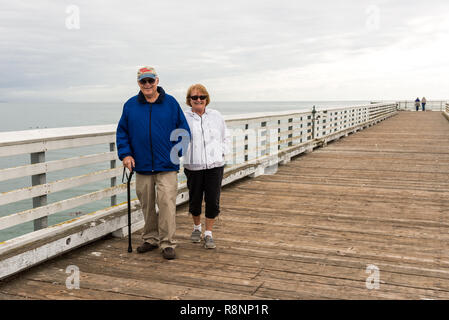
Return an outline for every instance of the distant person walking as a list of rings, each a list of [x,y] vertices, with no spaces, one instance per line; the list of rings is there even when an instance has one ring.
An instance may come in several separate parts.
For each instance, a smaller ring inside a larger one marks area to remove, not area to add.
[[[422,109],[422,111],[425,111],[426,102],[427,102],[426,98],[424,96],[421,101]]]
[[[419,111],[420,103],[419,97],[417,97],[415,101],[416,112],[417,111]]]
[[[201,220],[200,218],[202,207],[203,195],[205,202],[205,217],[204,247],[208,249],[212,249],[216,247],[212,234],[212,229],[216,218],[220,212],[219,204],[222,180],[223,176],[225,161],[224,157],[228,149],[229,138],[226,124],[221,114],[217,111],[206,107],[210,102],[210,97],[208,92],[204,86],[200,84],[195,84],[188,89],[186,97],[186,104],[192,108],[184,112],[191,131],[192,136],[190,144],[184,159],[184,172],[187,178],[187,184],[189,191],[189,211],[192,215],[194,225],[190,240],[197,243],[201,242],[202,234]]]
[[[145,223],[142,236],[144,243],[136,249],[138,253],[143,253],[160,247],[164,259],[175,259],[175,243],[174,238],[176,227],[175,221],[177,189],[177,172],[179,168],[179,160],[173,161],[172,149],[178,142],[170,140],[172,132],[177,129],[184,129],[185,135],[190,135],[190,130],[182,110],[174,97],[165,93],[162,87],[158,87],[159,79],[153,67],[143,67],[137,71],[137,82],[140,89],[139,94],[131,98],[124,104],[123,110],[116,132],[118,154],[119,158],[130,171],[136,170],[136,192],[142,208]],[[160,212],[156,214],[156,202]]]

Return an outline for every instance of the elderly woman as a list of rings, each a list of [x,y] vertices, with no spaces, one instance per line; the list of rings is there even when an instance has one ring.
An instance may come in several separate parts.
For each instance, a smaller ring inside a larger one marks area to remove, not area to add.
[[[195,84],[188,89],[186,97],[186,104],[192,108],[184,112],[191,131],[191,140],[183,162],[184,164],[184,172],[187,178],[187,186],[189,190],[189,211],[192,215],[194,225],[191,237],[192,242],[201,242],[202,231],[200,218],[202,206],[203,194],[205,202],[205,222],[204,243],[205,248],[212,249],[216,247],[212,234],[212,230],[215,219],[220,212],[219,203],[221,187],[225,162],[224,157],[227,151],[227,147],[229,139],[225,122],[221,114],[217,111],[206,107],[210,102],[210,97],[208,92],[204,86],[200,84]]]

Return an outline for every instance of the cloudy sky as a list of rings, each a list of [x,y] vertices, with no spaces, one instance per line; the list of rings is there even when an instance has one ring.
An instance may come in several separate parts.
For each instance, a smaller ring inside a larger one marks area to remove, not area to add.
[[[216,1],[210,0],[120,1],[42,0],[14,1],[0,0],[0,101],[50,101],[99,102],[122,101],[137,93],[136,72],[138,67],[144,65],[154,66],[160,77],[160,85],[181,100],[188,86],[194,83],[204,83],[217,101],[300,100],[331,100],[410,99],[424,95],[429,99],[449,98],[449,1],[364,0],[332,1],[238,0]]]

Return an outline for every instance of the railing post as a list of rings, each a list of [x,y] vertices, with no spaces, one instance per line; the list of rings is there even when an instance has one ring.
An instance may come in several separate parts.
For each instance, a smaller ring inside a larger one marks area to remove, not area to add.
[[[48,227],[48,217],[43,217],[34,220],[34,231],[42,229]],[[45,162],[45,152],[39,152],[35,153],[31,153],[31,164],[33,164]],[[41,174],[32,175],[32,186],[40,185],[46,183],[46,173]],[[39,207],[47,205],[47,195],[40,196],[32,198],[33,204],[33,208]]]
[[[316,112],[315,105],[313,105],[312,112],[312,140],[315,139],[315,116]]]
[[[118,196],[114,195],[112,196],[111,197],[111,206],[115,206],[117,203],[117,197]],[[112,177],[111,180],[111,187],[113,187],[117,185],[117,179],[116,177]],[[110,167],[111,169],[116,168],[116,160],[111,160],[110,163]],[[115,143],[113,142],[114,143],[110,143],[110,151],[112,152],[116,151]]]

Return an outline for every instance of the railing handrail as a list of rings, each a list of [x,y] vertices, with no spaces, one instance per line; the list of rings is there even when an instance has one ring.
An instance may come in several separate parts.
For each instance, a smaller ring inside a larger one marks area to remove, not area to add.
[[[100,125],[78,126],[69,127],[49,128],[14,131],[10,131],[0,132],[0,147],[5,146],[30,143],[44,141],[52,141],[96,136],[101,135],[115,134],[117,126],[117,124],[109,124],[105,125]],[[235,115],[222,115],[226,121],[249,120],[253,120],[261,118],[267,118],[279,116],[287,116],[305,114],[311,113],[310,111],[300,110],[296,111],[292,110],[288,110],[284,111],[260,112],[233,114]],[[317,111],[327,111],[348,110],[361,108],[380,107],[393,104],[391,103],[377,103],[375,104],[365,104],[348,107],[340,107],[324,108]]]
[[[0,147],[5,146],[30,143],[42,141],[54,141],[58,140],[79,138],[96,136],[100,135],[115,134],[117,125],[109,124],[111,125],[100,125],[82,126],[66,127],[54,128],[36,129],[16,131],[12,131],[0,132]]]

